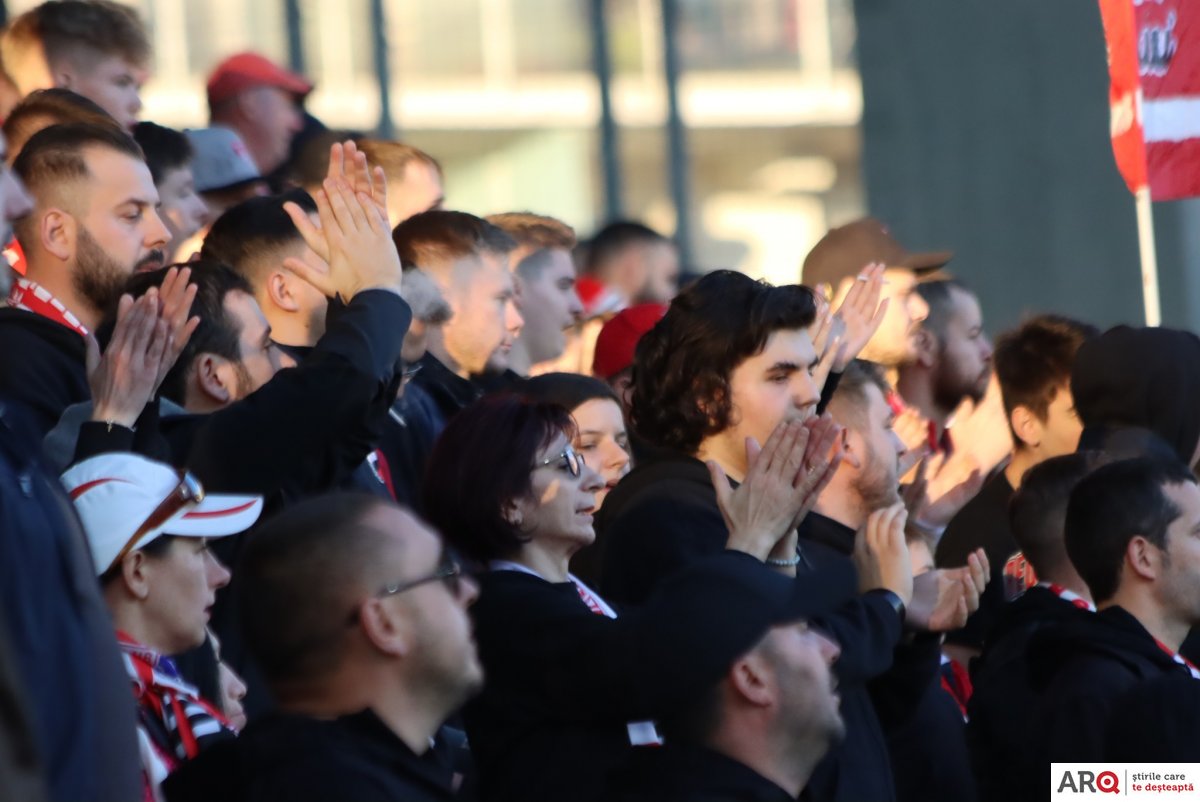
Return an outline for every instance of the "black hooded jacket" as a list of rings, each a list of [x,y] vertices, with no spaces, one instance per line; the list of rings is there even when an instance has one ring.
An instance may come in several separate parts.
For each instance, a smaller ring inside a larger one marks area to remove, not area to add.
[[[1071,386],[1075,407],[1085,427],[1079,449],[1101,449],[1121,454],[1162,454],[1161,447],[1150,434],[1157,435],[1184,464],[1191,466],[1200,438],[1200,337],[1190,332],[1163,328],[1136,328],[1117,326],[1079,347],[1072,373]]]

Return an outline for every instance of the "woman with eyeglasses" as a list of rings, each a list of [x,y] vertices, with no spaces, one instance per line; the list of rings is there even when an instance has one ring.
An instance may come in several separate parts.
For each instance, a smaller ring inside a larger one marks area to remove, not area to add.
[[[526,802],[600,799],[607,778],[629,758],[633,747],[660,742],[653,721],[700,695],[751,642],[756,633],[740,631],[749,624],[724,614],[729,605],[752,604],[756,589],[729,577],[772,570],[762,564],[836,468],[833,432],[822,432],[807,449],[808,431],[802,424],[787,424],[771,437],[744,483],[725,502],[731,532],[726,551],[683,570],[638,611],[618,611],[568,571],[571,556],[594,540],[595,495],[605,483],[571,444],[577,428],[566,408],[502,395],[477,402],[450,421],[432,452],[424,490],[426,516],[480,573],[480,595],[471,611],[485,677],[484,691],[465,710],[466,728],[479,772],[481,799]],[[708,623],[723,618],[719,635]]]

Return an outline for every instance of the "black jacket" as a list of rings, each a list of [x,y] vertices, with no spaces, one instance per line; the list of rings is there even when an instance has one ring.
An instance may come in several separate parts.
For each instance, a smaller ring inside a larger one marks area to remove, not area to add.
[[[1028,650],[1030,640],[1041,628],[1058,626],[1090,613],[1076,608],[1047,589],[1035,586],[1002,608],[980,656],[971,663],[973,694],[968,704],[967,742],[982,802],[1006,802],[1020,797],[1021,784],[1012,767],[1019,764],[1034,721],[1037,697],[1031,683]]]
[[[410,383],[405,389],[403,396],[393,404],[389,414],[390,420],[384,430],[380,448],[388,458],[397,501],[414,509],[419,509],[425,470],[433,445],[445,424],[440,412],[427,392],[415,383]]]
[[[978,548],[984,548],[990,564],[991,578],[981,597],[979,609],[971,615],[965,627],[947,635],[946,641],[980,649],[986,641],[988,632],[1005,604],[1004,566],[1006,562],[1019,548],[1011,531],[1008,508],[1014,491],[1001,469],[986,482],[978,494],[968,502],[950,522],[936,548],[936,563],[939,568],[959,568],[966,565],[968,556]]]
[[[613,789],[605,798],[606,802],[795,802],[796,798],[783,789],[740,762],[707,748],[676,742],[659,749],[641,750],[630,770],[615,783]],[[810,798],[802,793],[800,799]]]
[[[1022,768],[1026,799],[1045,798],[1047,769],[1052,762],[1097,762],[1105,759],[1105,740],[1109,715],[1115,700],[1138,683],[1159,677],[1188,671],[1157,645],[1148,631],[1128,612],[1115,605],[1092,615],[1081,614],[1059,626],[1041,630],[1031,638],[1029,648],[1031,684],[1038,697],[1035,715],[1036,726],[1028,733]]]
[[[849,700],[859,706],[859,710],[847,705],[848,695],[843,691],[843,713],[847,723],[847,744],[851,739],[851,721],[859,741],[854,754],[842,759],[859,771],[868,769],[859,753],[866,751],[863,744],[875,745],[877,739],[887,745],[883,765],[890,766],[890,777],[897,802],[948,800],[969,802],[974,796],[966,751],[963,745],[963,720],[956,704],[940,686],[940,637],[922,633],[895,647],[893,664],[887,671],[869,678],[859,697]],[[800,525],[801,548],[810,555],[818,571],[848,570],[852,579],[845,589],[846,598],[852,598],[858,585],[852,557],[856,533],[853,529],[818,513],[810,513]],[[809,786],[817,795],[828,781],[824,764],[818,768]],[[837,787],[840,795],[845,781],[839,777]],[[846,799],[867,797],[839,796]]]
[[[264,495],[264,519],[302,498],[343,487],[376,446],[399,381],[395,368],[412,312],[397,294],[379,289],[359,293],[345,306],[331,304],[325,335],[296,367],[285,369],[249,396],[216,412],[162,417],[160,425],[178,467],[187,467],[210,492]],[[264,687],[246,652],[231,602],[236,571],[231,585],[218,594],[211,623],[222,641],[222,656],[242,674],[250,688],[245,704],[252,713],[264,709]],[[235,567],[243,539],[241,535],[214,540],[213,548],[224,563]]]
[[[684,565],[723,548],[728,534],[706,466],[698,460],[677,454],[637,467],[608,495],[597,520],[600,535],[606,539],[602,587],[606,597],[615,602],[639,603],[657,584]],[[797,581],[804,581],[805,571],[819,571],[838,576],[840,591],[830,604],[837,611],[819,621],[838,641],[842,652],[835,666],[847,729],[846,741],[834,748],[817,769],[809,786],[813,798],[855,802],[889,801],[895,798],[886,745],[866,686],[870,680],[887,672],[893,662],[893,650],[900,636],[900,621],[886,600],[873,594],[858,595],[856,574],[850,561],[836,550],[820,543],[801,543],[802,571]]]
[[[570,802],[599,799],[610,777],[628,761],[632,751],[627,726],[631,722],[660,719],[700,698],[728,669],[730,664],[766,634],[757,615],[739,612],[758,602],[757,591],[722,582],[722,576],[769,570],[747,554],[724,552],[699,560],[664,583],[646,604],[612,619],[591,612],[571,583],[556,584],[526,573],[496,570],[483,575],[479,597],[471,610],[486,680],[482,694],[466,706],[465,721],[480,780],[481,797],[489,802]]]
[[[448,421],[458,412],[483,396],[483,389],[475,383],[458,375],[450,370],[432,354],[427,352],[420,362],[421,369],[412,380],[412,384],[419,387],[432,399],[444,421]]]
[[[68,406],[91,398],[86,369],[86,344],[84,338],[66,326],[31,312],[9,307],[0,307],[0,352],[4,355],[0,362],[0,396],[18,403],[27,411],[28,423],[40,444],[40,440],[57,422],[59,417]]]
[[[359,802],[447,802],[453,799],[450,771],[429,752],[418,756],[370,710],[329,721],[278,713],[253,721],[237,739],[217,744],[173,772],[162,785],[168,802],[209,802],[216,799],[231,802],[327,802],[344,799]]]
[[[52,800],[111,800],[140,798],[140,774],[135,732],[135,708],[117,647],[111,617],[101,595],[86,538],[72,505],[56,476],[43,468],[39,456],[40,438],[31,437],[34,427],[15,403],[0,402],[0,612],[11,659],[25,689],[24,703],[33,724],[34,741]]]

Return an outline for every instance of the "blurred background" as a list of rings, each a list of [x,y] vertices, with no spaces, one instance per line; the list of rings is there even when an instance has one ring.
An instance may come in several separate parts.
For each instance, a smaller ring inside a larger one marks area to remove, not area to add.
[[[204,78],[218,60],[241,50],[254,49],[311,77],[317,84],[307,108],[330,127],[376,132],[412,143],[442,160],[447,176],[447,206],[481,214],[523,209],[559,216],[585,236],[613,217],[635,217],[679,238],[687,268],[696,273],[727,266],[776,282],[796,282],[805,253],[828,228],[870,212],[887,221],[909,249],[954,249],[952,268],[980,291],[991,330],[1010,325],[1029,312],[1053,309],[1105,324],[1141,321],[1134,206],[1113,165],[1108,136],[1106,54],[1095,0],[491,0],[129,0],[149,24],[155,49],[154,75],[145,92],[144,118],[177,127],[205,126]],[[1165,324],[1200,327],[1200,278],[1186,268],[1200,260],[1200,216],[1194,200],[1156,205]],[[6,0],[9,17],[35,5],[34,0]]]

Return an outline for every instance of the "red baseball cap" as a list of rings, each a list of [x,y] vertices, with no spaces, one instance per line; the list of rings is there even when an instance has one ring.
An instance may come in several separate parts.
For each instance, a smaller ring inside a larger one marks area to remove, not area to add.
[[[276,87],[292,94],[301,100],[313,90],[313,84],[304,77],[285,69],[259,54],[250,51],[231,56],[220,63],[213,71],[207,83],[207,93],[210,109],[249,88],[260,86]]]
[[[597,337],[593,365],[593,374],[606,380],[632,365],[636,346],[641,337],[653,328],[665,314],[668,306],[656,303],[646,303],[624,309],[603,325]]]

